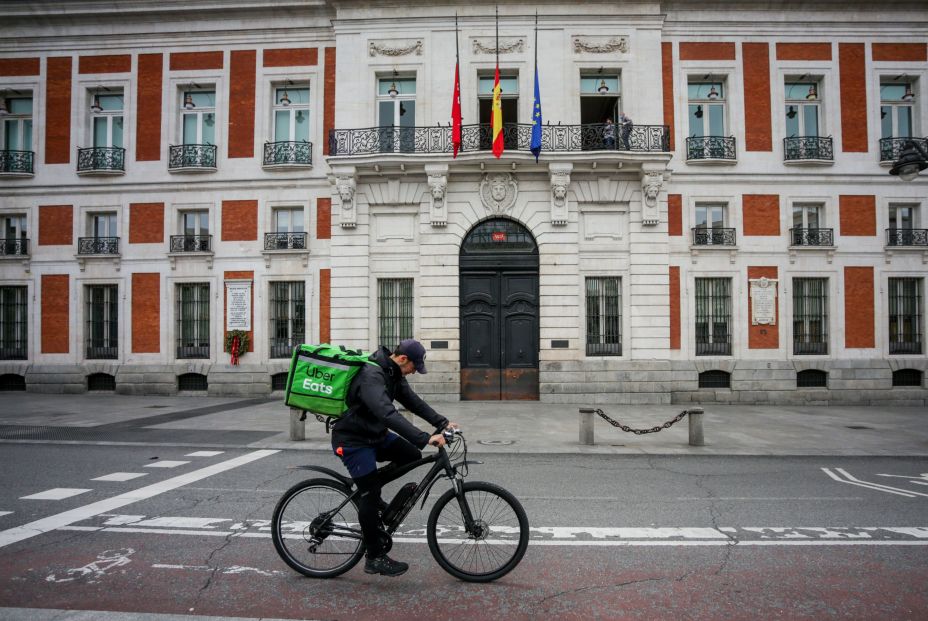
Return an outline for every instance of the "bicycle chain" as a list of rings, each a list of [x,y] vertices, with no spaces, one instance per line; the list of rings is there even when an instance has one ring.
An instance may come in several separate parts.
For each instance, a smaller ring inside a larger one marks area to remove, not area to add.
[[[619,427],[622,431],[641,435],[658,432],[670,427],[684,418],[689,413],[686,409],[672,419],[662,424],[649,428],[635,429],[621,423],[613,419],[600,409],[598,407],[595,411],[598,415],[615,427]]]

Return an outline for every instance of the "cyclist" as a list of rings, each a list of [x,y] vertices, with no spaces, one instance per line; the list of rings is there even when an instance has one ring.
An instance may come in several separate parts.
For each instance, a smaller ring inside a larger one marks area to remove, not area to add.
[[[405,339],[392,352],[383,346],[369,357],[376,365],[365,364],[351,383],[347,401],[349,408],[332,428],[332,446],[335,454],[339,456],[360,491],[358,513],[366,550],[365,573],[398,576],[408,571],[408,564],[391,559],[386,554],[382,543],[380,514],[386,506],[381,497],[381,485],[376,472],[376,462],[389,461],[399,466],[421,459],[421,450],[428,444],[444,447],[445,439],[441,434],[432,435],[420,430],[399,414],[393,404],[394,400],[438,429],[457,426],[435,411],[411,389],[405,377],[416,372],[425,374],[425,347],[417,340]]]

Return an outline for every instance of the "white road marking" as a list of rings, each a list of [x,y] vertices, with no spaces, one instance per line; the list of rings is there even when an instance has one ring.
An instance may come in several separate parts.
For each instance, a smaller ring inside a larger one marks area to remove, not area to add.
[[[26,496],[19,498],[22,500],[59,500],[68,498],[91,491],[91,489],[63,488],[54,488],[42,492]]]
[[[119,482],[123,482],[148,475],[148,473],[135,473],[117,472],[114,473],[95,478],[90,480],[96,481]]]
[[[76,523],[139,501],[147,499],[183,486],[255,461],[279,452],[278,450],[259,450],[132,491],[78,508],[34,521],[30,523],[0,532],[0,548],[68,525]]]
[[[198,451],[184,455],[187,457],[211,457],[219,455],[225,451]]]
[[[842,468],[835,468],[836,471],[846,477],[850,481],[871,485],[884,491],[893,492],[901,492],[923,497],[928,497],[928,494],[888,486],[872,482],[865,481],[855,478]]]
[[[208,566],[196,566],[177,564],[153,564],[151,568],[162,569],[187,570],[200,571],[217,571],[221,574],[236,574],[253,573],[264,576],[272,576],[289,575],[289,572],[273,570],[264,570],[257,568],[241,566],[233,566],[221,568],[216,568]]]
[[[890,493],[903,496],[914,499],[915,495],[899,491],[893,491],[871,484],[867,484],[857,481],[846,480],[833,473],[830,469],[822,467],[821,470],[832,479],[839,482],[866,488],[869,489]]]
[[[11,511],[0,511],[0,517],[5,516],[3,515],[8,515],[14,513]]]
[[[181,466],[190,463],[189,461],[179,461],[163,460],[148,464],[143,467],[152,468],[173,468]]]
[[[66,574],[67,578],[57,578],[54,573],[46,577],[46,581],[57,583],[70,582],[90,575],[93,579],[87,581],[88,584],[98,583],[100,578],[106,575],[108,571],[131,563],[130,556],[136,551],[130,547],[117,550],[107,550],[98,554],[96,560],[82,567],[69,569]]]

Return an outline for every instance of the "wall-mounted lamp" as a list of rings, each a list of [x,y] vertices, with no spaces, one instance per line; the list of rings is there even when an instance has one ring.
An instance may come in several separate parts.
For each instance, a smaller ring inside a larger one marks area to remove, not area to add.
[[[100,103],[99,95],[94,95],[92,103],[90,109],[93,113],[97,114],[102,113],[103,109]]]
[[[393,77],[394,79],[390,87],[387,92],[391,98],[395,98],[399,93],[396,83],[397,72],[395,68],[393,71]]]
[[[709,100],[713,100],[718,99],[719,95],[719,94],[714,85],[710,88],[710,90],[707,96]]]
[[[901,98],[904,101],[912,101],[914,98],[914,94],[911,87],[911,84],[906,84],[905,92]]]
[[[285,106],[289,106],[291,102],[286,89],[285,88],[282,95],[280,98],[279,103]]]
[[[188,110],[192,110],[196,107],[191,94],[187,93],[184,100],[184,108]]]
[[[598,88],[598,92],[601,94],[605,94],[609,92],[609,88],[606,84],[604,79],[602,79],[600,84]]]
[[[807,101],[808,100],[813,100],[817,99],[817,91],[816,86],[815,84],[811,84],[809,88],[808,93],[806,96]]]

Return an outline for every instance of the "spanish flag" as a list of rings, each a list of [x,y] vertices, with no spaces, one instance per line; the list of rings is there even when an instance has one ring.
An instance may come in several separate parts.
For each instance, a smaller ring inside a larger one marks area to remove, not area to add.
[[[491,116],[492,136],[493,140],[492,147],[493,153],[496,158],[500,158],[504,150],[504,142],[501,103],[501,98],[500,75],[497,61],[493,91],[493,95]]]

